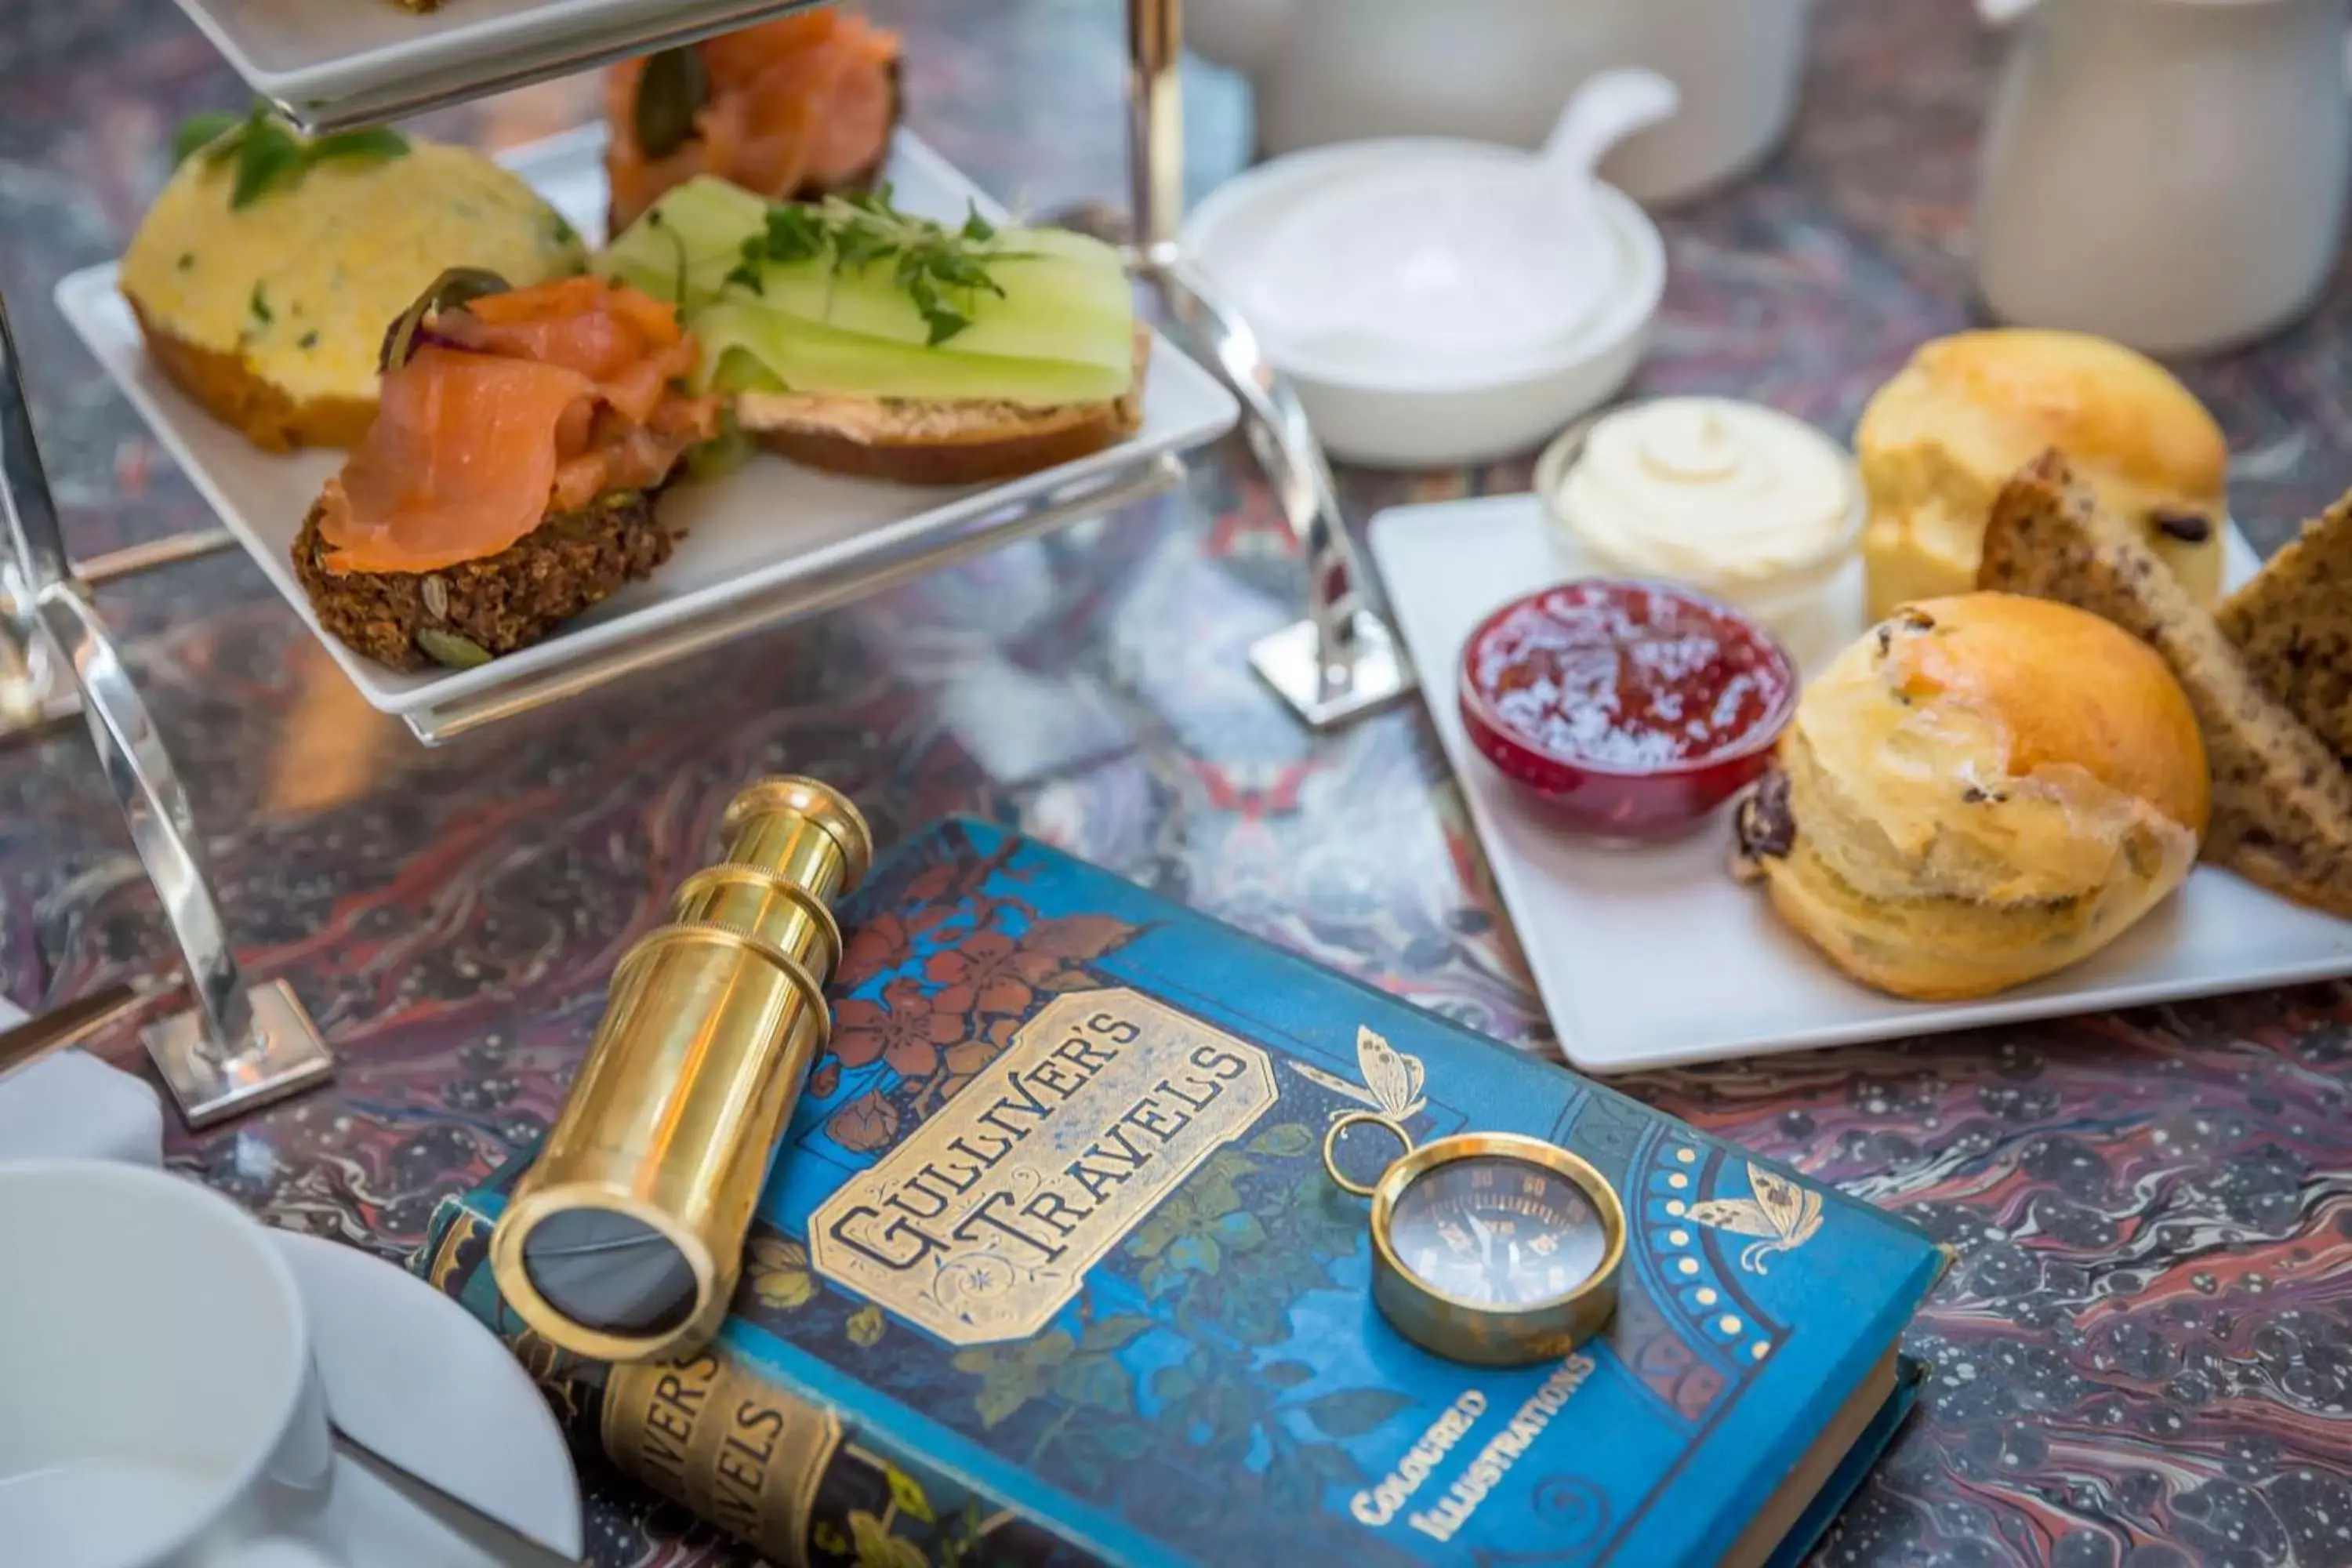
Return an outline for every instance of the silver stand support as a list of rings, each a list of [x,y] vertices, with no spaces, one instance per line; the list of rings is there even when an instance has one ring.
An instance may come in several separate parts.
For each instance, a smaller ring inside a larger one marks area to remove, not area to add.
[[[1385,621],[1360,597],[1361,569],[1350,546],[1328,465],[1287,379],[1266,361],[1246,322],[1180,254],[1177,239],[1183,208],[1183,158],[1179,67],[1181,46],[1181,0],[1128,0],[1131,226],[1139,269],[1154,286],[1195,350],[1213,363],[1244,405],[1247,439],[1272,480],[1298,545],[1307,576],[1307,616],[1258,640],[1250,650],[1252,668],[1314,728],[1337,725],[1398,698],[1412,688],[1413,676]]]
[[[152,1025],[143,1039],[188,1125],[198,1128],[316,1084],[332,1075],[332,1059],[292,991],[282,981],[247,989],[226,936],[220,910],[194,846],[195,832],[188,801],[149,715],[66,553],[55,506],[37,448],[18,352],[0,299],[0,505],[5,507],[14,564],[0,581],[11,645],[0,665],[16,685],[9,711],[29,719],[59,719],[78,708],[86,720],[99,759],[180,946],[196,1007]],[[166,559],[202,552],[171,541]]]

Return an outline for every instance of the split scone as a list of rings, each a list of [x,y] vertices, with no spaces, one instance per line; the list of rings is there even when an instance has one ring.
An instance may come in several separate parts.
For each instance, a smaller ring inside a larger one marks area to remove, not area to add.
[[[1738,809],[1736,872],[1767,887],[1774,910],[1851,976],[1900,996],[1940,1001],[1987,995],[2067,967],[2111,942],[2180,885],[2193,866],[2209,812],[2209,782],[2194,712],[2160,657],[2093,614],[2012,595],[1976,593],[1906,605],[1848,648],[1808,688],[1770,772]]]

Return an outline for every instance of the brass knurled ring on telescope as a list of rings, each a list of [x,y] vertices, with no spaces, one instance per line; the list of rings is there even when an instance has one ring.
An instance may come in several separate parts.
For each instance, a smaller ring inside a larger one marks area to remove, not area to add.
[[[815,965],[817,973],[830,976],[837,967],[843,952],[843,938],[835,917],[826,903],[803,884],[768,868],[724,861],[696,871],[680,883],[672,900],[673,909],[710,889],[730,885],[760,888],[773,892],[797,907],[818,924],[824,938],[825,950],[822,963]],[[720,922],[708,921],[691,923],[716,924]]]

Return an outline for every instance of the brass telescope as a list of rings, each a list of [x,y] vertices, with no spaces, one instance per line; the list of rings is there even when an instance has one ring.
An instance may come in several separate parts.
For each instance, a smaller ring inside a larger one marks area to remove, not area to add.
[[[837,791],[809,778],[764,779],[738,794],[723,817],[724,859],[687,878],[671,900],[669,921],[642,937],[616,964],[601,1023],[561,1113],[493,1232],[489,1257],[499,1291],[536,1332],[559,1347],[605,1363],[666,1359],[698,1350],[719,1328],[739,1276],[746,1236],[772,1152],[831,1029],[823,987],[839,960],[843,942],[829,904],[864,878],[872,855],[871,833],[857,808]]]

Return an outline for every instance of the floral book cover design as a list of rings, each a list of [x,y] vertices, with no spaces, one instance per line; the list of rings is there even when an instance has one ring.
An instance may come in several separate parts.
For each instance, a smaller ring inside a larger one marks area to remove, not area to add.
[[[1723,1560],[1883,1363],[1944,1261],[1920,1232],[1617,1095],[1153,896],[1116,876],[1000,829],[955,819],[908,842],[842,910],[850,942],[833,985],[836,1026],[772,1167],[731,1315],[709,1351],[678,1365],[601,1366],[541,1342],[499,1299],[484,1256],[519,1165],[442,1206],[415,1267],[505,1335],[581,1443],[786,1564],[1462,1564],[1707,1563]],[[1629,1236],[1614,1321],[1565,1360],[1527,1368],[1477,1368],[1431,1356],[1395,1333],[1372,1304],[1366,1205],[1332,1184],[1318,1151],[1336,1116],[1370,1109],[1426,1139],[1466,1130],[1525,1131],[1581,1153],[1623,1194]],[[1765,1562],[1793,1563],[1823,1528],[1909,1406],[1916,1374],[1901,1377]]]

